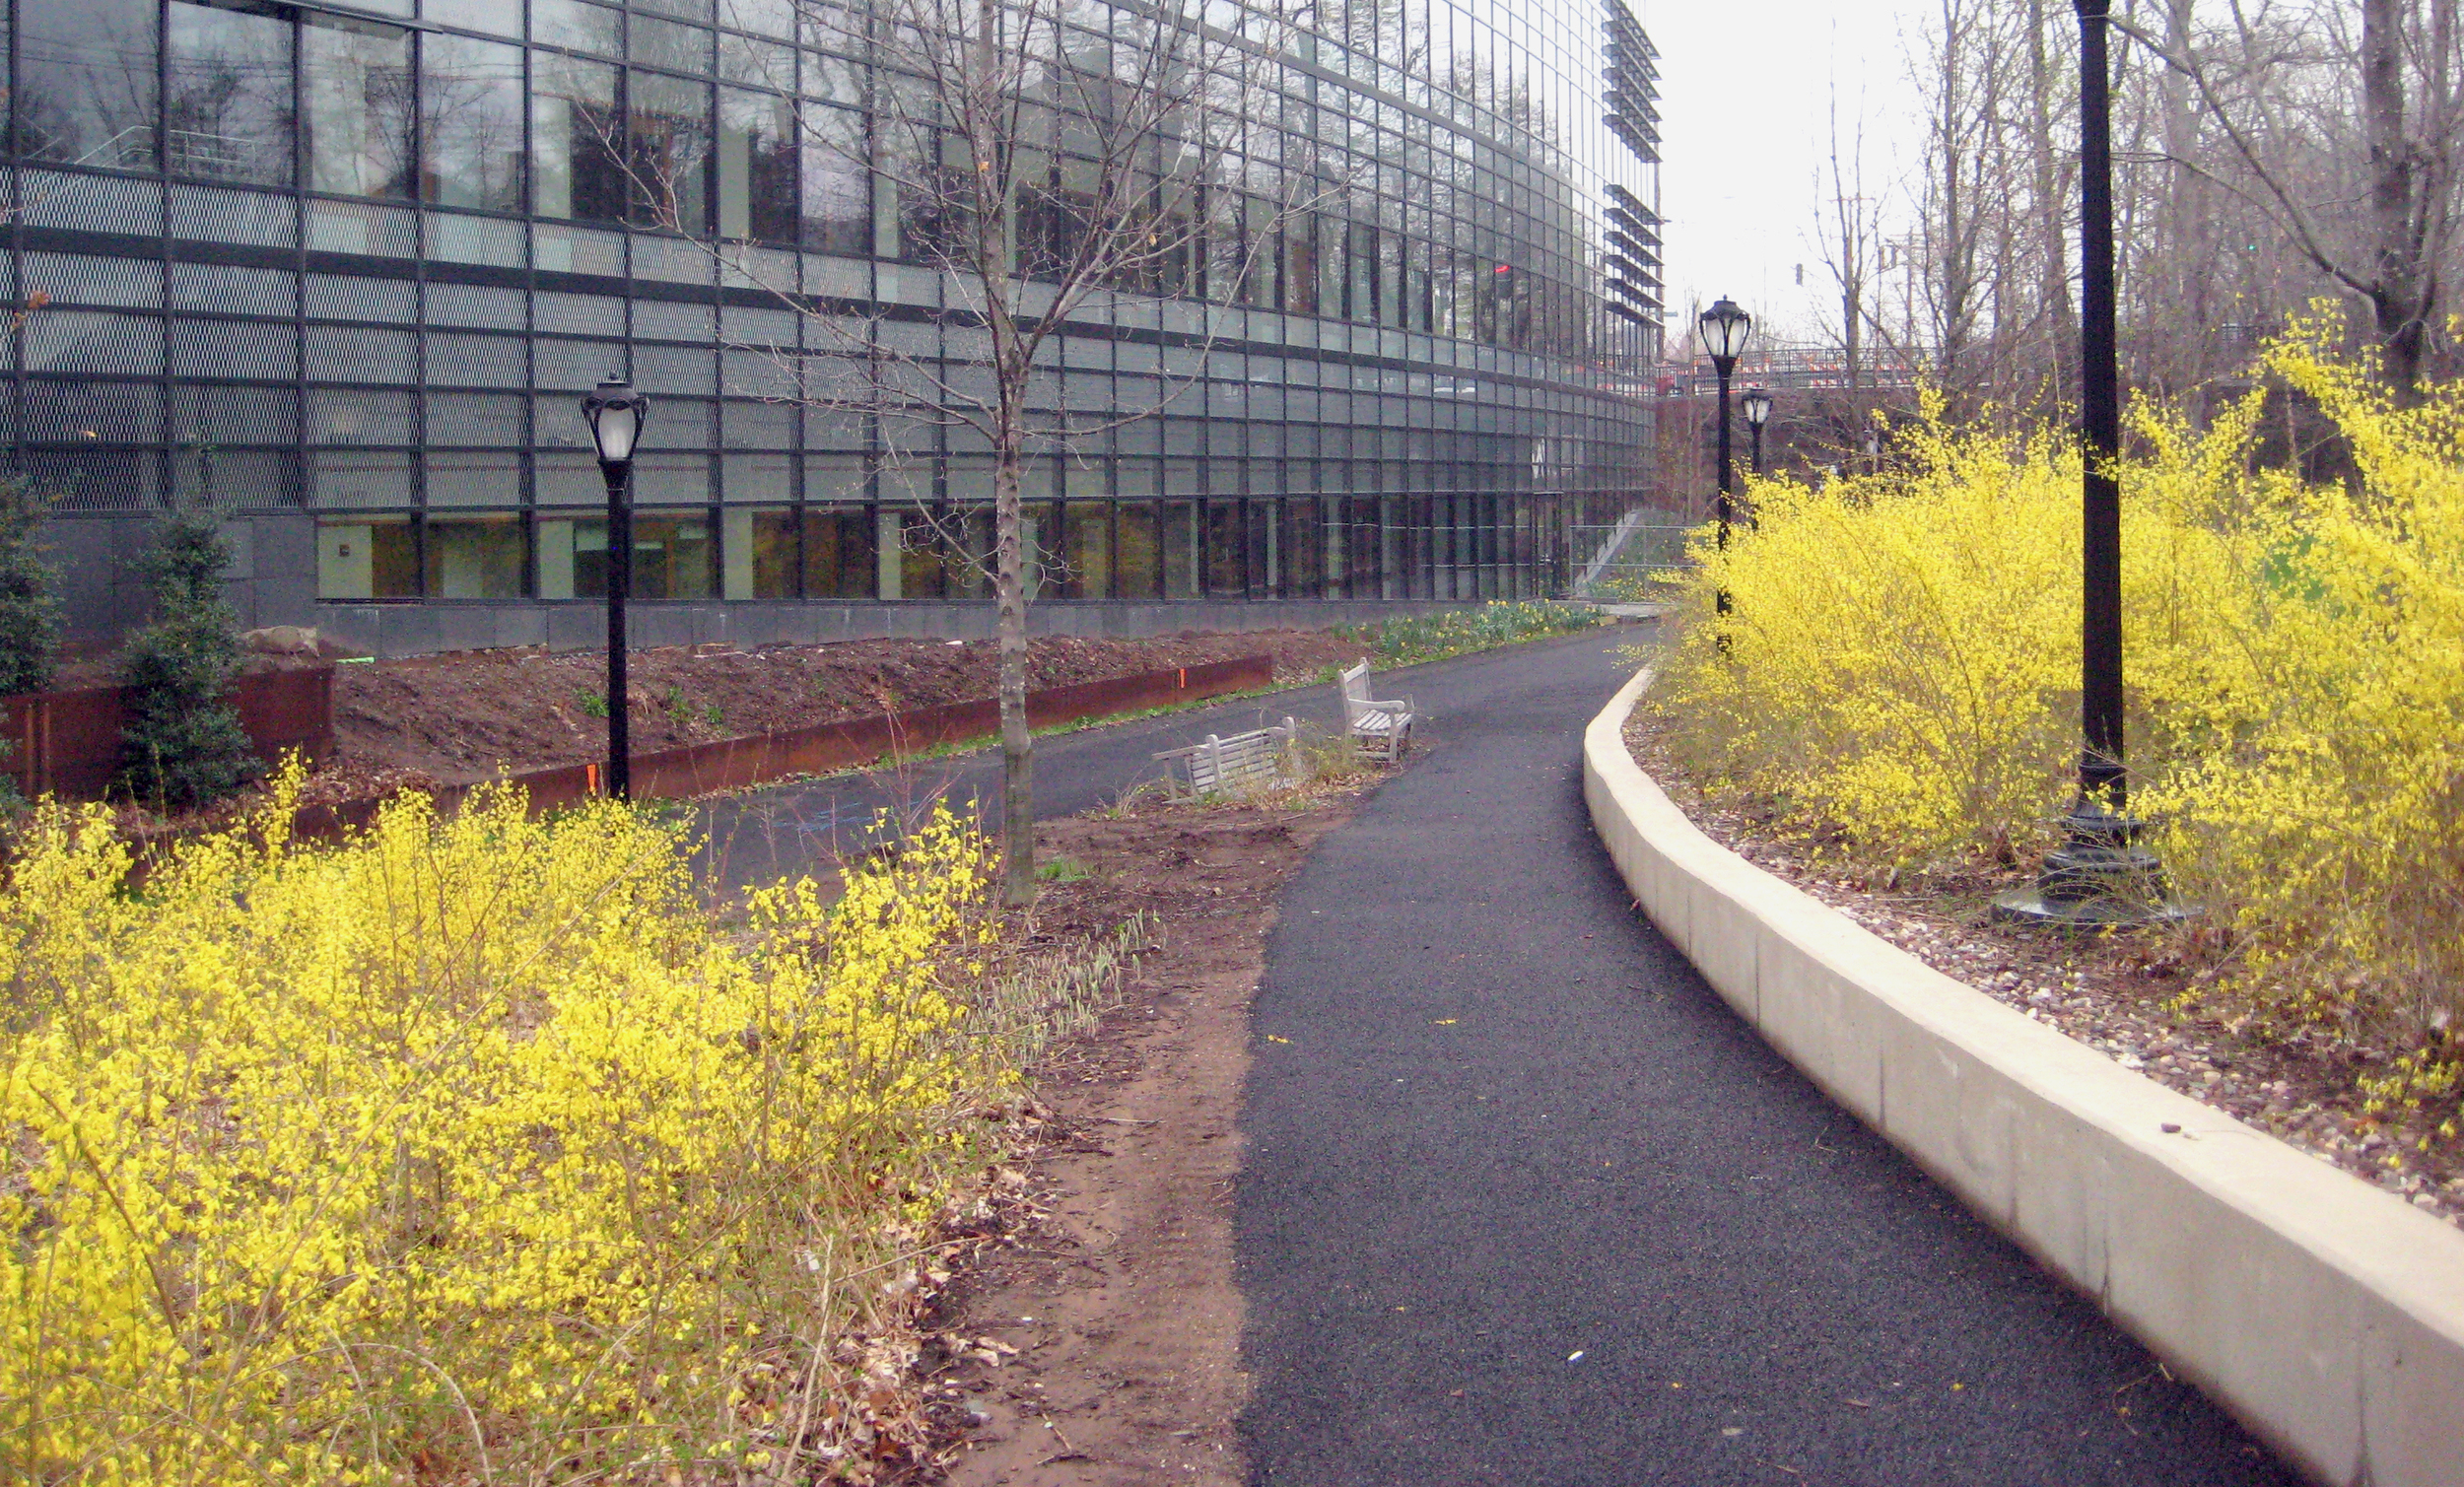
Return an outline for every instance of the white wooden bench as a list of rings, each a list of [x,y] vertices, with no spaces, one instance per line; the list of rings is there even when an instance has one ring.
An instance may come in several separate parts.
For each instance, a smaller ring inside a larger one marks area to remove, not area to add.
[[[1410,730],[1415,714],[1411,699],[1375,700],[1368,697],[1369,665],[1365,659],[1340,673],[1338,683],[1343,701],[1348,736],[1357,741],[1362,750],[1393,762],[1408,748]]]
[[[1297,781],[1299,764],[1295,744],[1297,733],[1295,721],[1287,716],[1280,725],[1225,737],[1210,734],[1198,744],[1154,754],[1152,758],[1178,766],[1167,781],[1175,798],[1190,799],[1209,795],[1236,795]]]

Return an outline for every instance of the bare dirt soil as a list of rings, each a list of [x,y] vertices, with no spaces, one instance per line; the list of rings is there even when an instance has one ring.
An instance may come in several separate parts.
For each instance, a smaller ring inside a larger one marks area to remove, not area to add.
[[[2070,936],[1993,922],[1988,908],[1993,895],[2027,881],[2018,869],[1891,885],[1816,859],[1818,845],[1787,832],[1770,815],[1708,802],[1657,737],[1651,720],[1638,714],[1624,733],[1633,756],[1704,832],[1729,849],[1792,884],[1930,965],[2180,1093],[2218,1109],[2464,1227],[2464,1141],[2439,1138],[2369,1114],[2356,1082],[2384,1062],[2379,1050],[2314,1039],[2268,1039],[2243,1019],[2218,1014],[2193,995],[2215,972],[2178,933],[2139,931]]]
[[[340,666],[335,676],[336,768],[456,782],[596,759],[605,749],[604,652],[506,649]],[[778,645],[749,650],[672,647],[639,652],[631,659],[632,740],[640,752],[993,695],[996,655],[991,641],[870,640],[810,646]],[[1324,631],[1273,630],[1132,640],[1038,637],[1030,644],[1030,687],[1063,685],[1262,653],[1273,656],[1277,682],[1302,682],[1365,654],[1365,646]]]
[[[1351,815],[1359,784],[1276,804],[1211,806],[1141,803],[1128,816],[1087,815],[1039,827],[1040,859],[1085,875],[1048,885],[1034,912],[1035,933],[1062,943],[1107,934],[1139,911],[1162,920],[1161,949],[1145,957],[1121,1005],[1093,1036],[1058,1053],[1035,1077],[1043,1139],[1024,1155],[1023,1199],[1009,1206],[1007,1228],[942,1295],[924,1382],[947,1480],[965,1487],[1123,1487],[1167,1483],[1236,1487],[1246,1476],[1233,1422],[1249,1386],[1237,1358],[1243,1306],[1233,1282],[1230,1199],[1241,1149],[1235,1119],[1248,1057],[1248,1012],[1277,896],[1317,841]]]

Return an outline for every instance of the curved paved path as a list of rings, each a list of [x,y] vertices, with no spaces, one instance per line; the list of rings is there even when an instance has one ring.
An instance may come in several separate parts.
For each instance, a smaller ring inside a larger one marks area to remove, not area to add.
[[[1589,637],[1424,667],[1403,683],[1437,718],[1432,749],[1321,845],[1285,897],[1258,998],[1236,1224],[1255,1395],[1242,1423],[1257,1482],[1281,1487],[1797,1482],[1901,1484],[2274,1483],[2294,1481],[2212,1406],[1828,1102],[1745,1027],[1632,908],[1591,830],[1580,794],[1580,731],[1630,670],[1614,641]]]

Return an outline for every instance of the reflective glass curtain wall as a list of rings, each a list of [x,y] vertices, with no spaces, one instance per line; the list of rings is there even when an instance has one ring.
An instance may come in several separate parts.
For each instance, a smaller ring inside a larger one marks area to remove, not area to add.
[[[978,600],[990,466],[961,437],[795,410],[798,361],[830,339],[780,302],[877,303],[918,355],[966,358],[965,328],[936,319],[917,266],[939,230],[895,188],[941,147],[886,137],[866,63],[793,0],[390,0],[296,7],[264,0],[17,0],[9,12],[11,264],[28,318],[11,367],[13,458],[64,493],[64,513],[142,511],[181,498],[236,510],[293,510],[316,529],[319,596],[329,600],[586,601],[604,579],[605,538],[574,399],[600,376],[626,374],[660,400],[636,480],[645,582],[676,600]],[[1097,325],[1057,359],[1057,394],[1078,409],[1165,408],[1030,470],[1045,597],[1166,602],[1237,598],[1453,599],[1548,593],[1563,583],[1563,529],[1638,500],[1648,416],[1637,395],[1657,332],[1618,310],[1658,243],[1648,43],[1626,5],[1600,0],[1322,5],[1255,107],[1254,158],[1155,158],[1204,183],[1220,231],[1144,287],[1251,310],[1212,343],[1150,313],[1129,330]],[[1300,163],[1344,186],[1277,225],[1242,196]],[[1046,219],[1021,209],[1033,252],[1064,249],[1075,166],[1057,158]]]

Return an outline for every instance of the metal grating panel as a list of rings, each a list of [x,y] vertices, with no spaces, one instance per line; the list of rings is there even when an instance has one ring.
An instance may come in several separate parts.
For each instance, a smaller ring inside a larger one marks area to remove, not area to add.
[[[717,260],[707,246],[685,240],[662,237],[635,237],[632,240],[634,274],[635,278],[697,284],[715,283]]]
[[[625,301],[610,297],[577,295],[542,291],[535,296],[536,329],[541,331],[619,337],[624,334]]]
[[[163,267],[160,260],[32,252],[25,254],[22,283],[25,294],[47,293],[55,304],[154,308],[163,302]]]
[[[427,217],[428,257],[435,260],[513,267],[523,267],[526,233],[522,223],[508,220],[436,214]]]
[[[291,380],[298,376],[296,334],[292,326],[175,320],[171,321],[170,369],[172,375],[209,380],[248,379],[261,380]]]
[[[625,238],[620,235],[590,230],[543,224],[534,228],[536,267],[542,270],[622,277],[625,270]]]
[[[301,505],[300,461],[295,451],[183,448],[172,453],[172,471],[175,496],[184,503],[194,503],[220,509],[242,510],[293,507]]]
[[[523,339],[512,337],[431,333],[427,337],[426,380],[432,385],[521,387],[528,385]]]
[[[173,184],[170,189],[169,207],[171,237],[215,243],[239,243],[277,246],[297,245],[296,197]]]
[[[26,386],[24,439],[34,443],[152,443],[162,439],[161,390],[157,383],[31,379]]]
[[[637,346],[634,353],[637,384],[654,395],[662,390],[672,394],[709,394],[715,392],[715,357],[709,350],[648,346]]]
[[[417,215],[407,210],[365,204],[310,200],[307,205],[308,246],[312,249],[357,255],[408,259],[417,257]]]
[[[288,318],[293,314],[297,276],[284,271],[211,264],[175,263],[171,265],[171,302],[172,308]]]
[[[477,327],[491,329],[523,330],[526,317],[523,291],[513,289],[431,282],[427,288],[427,320],[430,324]]]
[[[660,398],[653,396],[653,415],[642,431],[641,445],[644,449],[707,449],[713,445],[715,404],[705,400],[671,396]]]
[[[174,439],[180,442],[211,445],[297,443],[299,429],[297,394],[289,389],[185,385],[175,385],[171,390]]]
[[[375,445],[405,445],[414,442],[411,394],[396,391],[318,388],[308,393],[308,441],[314,444]]]
[[[415,344],[411,332],[310,325],[305,331],[308,380],[356,382],[400,386],[415,380]]]
[[[26,370],[31,372],[78,372],[116,375],[160,374],[164,366],[162,320],[153,316],[67,311],[31,316],[24,332]]]
[[[458,446],[512,449],[527,445],[527,398],[515,395],[436,392],[427,396],[426,421],[427,443],[433,446]]]
[[[163,186],[159,182],[118,177],[26,170],[22,177],[25,196],[24,220],[28,225],[160,238],[163,227]]]
[[[99,512],[146,510],[159,506],[160,456],[152,450],[85,448],[77,449],[28,449],[21,455],[20,466],[40,488],[56,493],[54,510]]]
[[[536,369],[534,385],[543,388],[587,390],[603,379],[625,375],[627,365],[627,348],[620,343],[540,338],[533,343]]]
[[[721,353],[723,391],[737,395],[770,398],[793,398],[796,394],[796,380],[792,361],[762,352],[729,350]]]
[[[717,340],[714,306],[656,301],[636,301],[633,304],[634,335],[640,339],[683,341],[707,346]]]
[[[727,306],[722,309],[721,324],[723,338],[729,342],[745,346],[794,348],[798,343],[798,315],[784,309]]]
[[[407,323],[415,318],[415,286],[407,281],[350,276],[310,274],[306,277],[306,314],[310,318]]]

